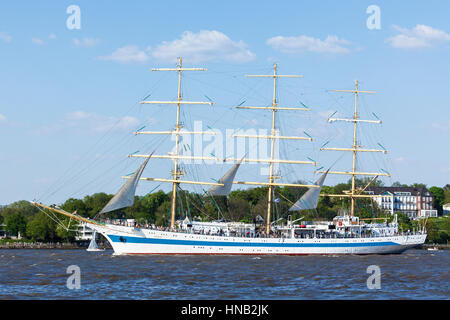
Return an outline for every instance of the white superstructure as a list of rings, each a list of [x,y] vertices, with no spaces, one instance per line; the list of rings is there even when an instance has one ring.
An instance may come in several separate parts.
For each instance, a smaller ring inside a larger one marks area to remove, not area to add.
[[[231,228],[227,223],[194,223],[187,229],[183,228],[177,232],[164,231],[155,229],[145,229],[111,225],[99,226],[93,226],[96,230],[104,235],[112,245],[115,254],[216,254],[229,255],[233,254],[246,255],[296,255],[319,254],[327,255],[336,254],[386,254],[399,253],[424,243],[427,234],[422,231],[413,234],[399,234],[396,222],[389,224],[360,224],[355,217],[345,217],[336,217],[332,223],[328,223],[309,225],[299,225],[289,224],[272,228],[274,232],[274,237],[265,237],[256,233],[252,235],[248,233],[252,228],[242,224],[241,228],[236,228],[244,231],[236,236],[227,235]],[[198,230],[208,230],[207,234]],[[191,223],[186,221],[186,225]]]

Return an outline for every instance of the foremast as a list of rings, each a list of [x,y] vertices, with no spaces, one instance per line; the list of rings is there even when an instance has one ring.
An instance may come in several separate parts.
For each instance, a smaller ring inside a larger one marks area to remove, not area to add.
[[[375,152],[388,153],[385,149],[380,150],[376,149],[365,149],[360,145],[358,145],[357,138],[357,126],[359,122],[382,124],[382,120],[364,120],[359,118],[358,109],[358,94],[363,93],[369,93],[367,94],[377,93],[374,91],[365,91],[359,90],[358,84],[358,80],[355,80],[355,90],[333,90],[336,92],[343,92],[352,93],[355,95],[354,110],[353,118],[332,118],[333,114],[328,118],[328,122],[340,121],[353,122],[353,144],[352,148],[327,148],[321,147],[320,150],[342,151],[347,152],[352,152],[352,171],[329,171],[328,174],[351,175],[351,190],[344,194],[337,195],[329,194],[322,194],[322,196],[339,197],[347,197],[351,199],[351,206],[350,215],[354,217],[354,212],[355,202],[357,198],[372,198],[376,196],[372,195],[364,195],[362,194],[368,186],[376,180],[380,176],[392,176],[388,173],[360,172],[356,171],[356,160],[358,152]],[[355,182],[356,176],[373,176],[372,180],[363,188],[359,189],[355,188]],[[326,171],[317,171],[315,172],[322,173]]]
[[[275,183],[275,180],[281,178],[280,176],[274,174],[274,163],[308,164],[316,165],[316,161],[299,161],[275,159],[275,140],[278,139],[301,140],[307,140],[312,141],[312,137],[298,137],[282,136],[278,135],[275,125],[276,116],[276,112],[280,110],[293,110],[310,111],[308,107],[301,108],[295,107],[279,107],[276,97],[277,87],[277,82],[278,78],[301,78],[304,76],[298,75],[279,75],[277,72],[277,64],[274,62],[273,69],[273,74],[269,75],[246,75],[246,77],[258,77],[273,78],[273,92],[272,107],[236,106],[240,109],[247,109],[268,110],[272,112],[271,136],[253,135],[241,135],[235,134],[234,137],[239,137],[265,139],[269,139],[271,141],[270,146],[269,175],[269,183],[261,182],[252,182],[236,181],[235,184],[244,184],[263,185],[268,186],[267,213],[266,216],[266,234],[269,235],[270,231],[272,204],[272,197],[275,186],[283,186],[304,187],[315,188],[318,186],[312,185]],[[252,161],[251,159],[247,159],[248,163]]]
[[[171,104],[176,105],[177,109],[176,123],[174,131],[138,131],[134,133],[135,135],[140,134],[166,134],[175,136],[175,147],[174,152],[168,155],[153,155],[152,158],[165,158],[172,159],[174,163],[174,169],[170,172],[174,179],[150,178],[140,178],[141,180],[167,182],[172,183],[171,215],[170,222],[170,226],[173,230],[175,226],[175,220],[177,192],[178,186],[181,183],[195,184],[210,185],[223,186],[223,184],[217,183],[204,182],[184,180],[180,180],[180,176],[184,175],[184,173],[179,166],[179,160],[185,158],[180,155],[179,149],[180,139],[180,135],[185,134],[215,134],[212,132],[192,132],[180,131],[183,127],[180,121],[181,105],[185,104],[190,105],[213,105],[213,102],[193,101],[186,101],[182,99],[181,88],[181,79],[183,71],[208,71],[204,68],[186,68],[182,66],[182,58],[178,57],[178,64],[176,68],[153,68],[152,71],[176,71],[178,74],[178,80],[177,101],[141,101],[140,104]],[[128,157],[146,157],[149,155],[142,155],[132,154]],[[203,157],[195,157],[201,159],[207,159]]]

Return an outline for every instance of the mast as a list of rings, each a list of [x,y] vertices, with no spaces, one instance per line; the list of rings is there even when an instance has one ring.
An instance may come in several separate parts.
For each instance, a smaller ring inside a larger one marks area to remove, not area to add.
[[[362,195],[362,192],[379,176],[392,176],[387,173],[357,172],[356,169],[356,158],[358,152],[376,152],[387,153],[387,150],[365,149],[357,143],[357,126],[359,122],[382,124],[381,120],[365,120],[359,119],[358,108],[358,94],[363,93],[377,93],[374,91],[361,91],[358,87],[358,80],[355,80],[355,90],[333,90],[336,92],[342,92],[353,93],[355,96],[354,111],[353,118],[329,118],[328,122],[340,121],[353,122],[353,144],[352,148],[320,148],[320,150],[345,151],[352,152],[352,171],[350,172],[329,171],[328,174],[336,174],[351,175],[351,190],[344,195],[325,195],[332,197],[349,197],[351,200],[351,208],[350,215],[354,217],[354,207],[356,198],[372,198],[372,195]],[[355,187],[355,180],[357,175],[374,176],[374,177],[363,189],[357,190]],[[316,172],[322,173],[326,171],[317,171]]]
[[[246,75],[246,77],[264,77],[273,78],[273,92],[272,107],[262,107],[240,106],[236,108],[245,109],[255,109],[272,110],[271,136],[253,135],[233,135],[236,137],[271,139],[270,148],[269,183],[257,182],[243,182],[237,181],[233,183],[244,184],[268,185],[268,195],[266,221],[266,234],[269,235],[270,229],[272,205],[272,198],[274,187],[279,186],[311,187],[318,187],[316,186],[297,184],[287,184],[275,183],[275,180],[282,177],[274,175],[273,169],[274,163],[291,163],[312,164],[316,165],[316,162],[312,161],[301,161],[279,160],[274,159],[275,139],[307,140],[312,141],[312,138],[308,137],[296,137],[278,136],[275,125],[276,113],[279,110],[298,110],[309,111],[309,108],[300,108],[278,107],[278,103],[276,97],[277,83],[277,79],[282,77],[299,78],[304,77],[300,75],[279,75],[277,72],[277,64],[274,62],[273,71],[273,75]]]
[[[173,160],[174,164],[174,168],[171,172],[173,179],[141,178],[141,180],[153,181],[172,182],[172,188],[171,211],[170,227],[173,229],[175,225],[176,202],[178,185],[181,183],[200,184],[214,185],[223,186],[223,184],[211,183],[192,181],[183,181],[178,178],[185,174],[179,167],[179,160],[185,158],[180,155],[179,150],[180,134],[213,134],[209,132],[185,132],[180,130],[184,127],[180,122],[181,105],[186,104],[191,105],[195,104],[206,105],[212,105],[215,103],[211,102],[185,101],[182,99],[181,88],[181,79],[183,71],[208,71],[204,68],[186,68],[182,67],[182,58],[178,57],[178,64],[176,68],[155,68],[151,71],[176,71],[178,74],[178,80],[177,101],[141,101],[141,104],[172,104],[176,105],[177,113],[175,127],[174,131],[161,131],[157,132],[143,131],[138,131],[134,133],[135,135],[140,134],[166,134],[175,135],[175,149],[174,153],[167,156],[161,155],[154,155],[153,158],[168,158]],[[129,155],[129,157],[145,157],[148,155]]]

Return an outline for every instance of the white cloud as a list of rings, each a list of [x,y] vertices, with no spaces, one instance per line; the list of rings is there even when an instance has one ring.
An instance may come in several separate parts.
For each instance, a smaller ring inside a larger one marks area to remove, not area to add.
[[[436,122],[432,124],[432,127],[437,130],[443,132],[450,132],[450,121],[445,122],[445,121],[443,122]]]
[[[140,50],[138,46],[130,45],[120,48],[116,49],[111,55],[99,57],[99,59],[108,61],[112,61],[122,63],[143,63],[148,61],[149,57],[145,51]]]
[[[56,35],[52,33],[53,34],[51,34],[47,37],[52,40],[56,39]]]
[[[290,54],[306,52],[341,54],[349,53],[350,49],[345,46],[351,45],[349,41],[342,39],[340,39],[336,36],[328,36],[323,40],[303,35],[301,35],[296,37],[292,36],[288,37],[282,36],[278,36],[270,38],[265,42],[274,49],[278,50],[284,53],[290,53]]]
[[[98,44],[100,40],[95,38],[90,38],[86,37],[82,39],[74,38],[73,37],[73,42],[75,46],[80,47],[90,47],[94,46]]]
[[[36,38],[32,38],[32,42],[35,44],[40,45],[46,44],[45,43],[42,39]]]
[[[66,115],[65,123],[70,127],[84,131],[105,132],[109,130],[119,131],[124,130],[129,130],[137,127],[141,123],[136,117],[127,116],[120,118],[108,116],[104,116],[93,113],[89,113],[82,111],[75,111]]]
[[[0,124],[2,122],[6,122],[7,120],[7,119],[4,115],[0,114]]]
[[[435,29],[429,26],[423,25],[418,24],[413,28],[411,30],[397,26],[393,26],[399,33],[398,35],[391,37],[386,40],[392,47],[397,48],[407,49],[422,48],[431,47],[450,40],[450,35],[443,31],[438,29]]]
[[[221,60],[231,62],[248,62],[255,59],[255,54],[251,52],[243,41],[236,42],[230,39],[228,36],[221,32],[213,30],[203,30],[197,33],[189,31],[185,31],[180,38],[172,41],[165,41],[160,44],[153,50],[152,55],[155,59],[172,62],[178,57],[182,57],[191,63],[196,63],[208,61],[217,61]]]
[[[0,40],[4,41],[4,42],[8,43],[12,41],[12,36],[11,36],[8,34],[4,32],[0,32]]]

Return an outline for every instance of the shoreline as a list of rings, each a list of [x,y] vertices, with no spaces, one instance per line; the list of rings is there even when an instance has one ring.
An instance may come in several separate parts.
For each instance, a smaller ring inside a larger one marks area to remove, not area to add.
[[[423,244],[420,249],[424,249],[423,250],[436,247],[437,248],[440,250],[448,250],[450,249],[450,245],[448,244]]]
[[[70,242],[64,243],[59,242],[53,243],[31,242],[25,242],[16,241],[12,242],[0,243],[0,249],[87,249],[89,245],[89,242],[79,242],[68,243]],[[109,244],[97,243],[99,248],[104,249],[110,249],[111,247]]]
[[[10,241],[12,242],[0,243],[0,249],[85,249],[89,247],[89,242],[83,242],[61,243],[62,242],[52,243],[30,242]],[[446,244],[425,244],[415,249],[423,250],[427,250],[436,247],[440,250],[450,250],[450,245]],[[110,249],[112,248],[109,243],[97,242],[99,249]]]

